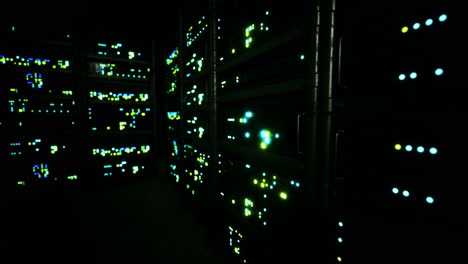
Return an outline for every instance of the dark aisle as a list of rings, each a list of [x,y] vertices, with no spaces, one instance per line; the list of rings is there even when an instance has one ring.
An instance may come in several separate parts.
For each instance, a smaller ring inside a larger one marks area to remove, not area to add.
[[[73,192],[65,194],[48,194],[47,197],[40,195],[33,199],[23,199],[14,203],[10,202],[2,221],[6,222],[2,243],[6,243],[7,254],[2,254],[0,263],[69,263],[207,263],[224,263],[215,254],[215,250],[209,246],[205,230],[190,213],[183,209],[180,198],[178,199],[172,185],[151,183],[138,183],[107,188],[103,190],[77,194]]]

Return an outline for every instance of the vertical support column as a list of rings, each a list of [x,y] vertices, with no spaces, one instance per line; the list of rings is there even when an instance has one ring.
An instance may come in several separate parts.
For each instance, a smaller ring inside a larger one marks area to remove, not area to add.
[[[88,107],[88,84],[87,79],[89,70],[87,57],[89,36],[83,32],[87,32],[86,24],[77,26],[74,31],[72,36],[73,54],[73,63],[72,67],[73,80],[73,84],[76,89],[78,101],[77,102],[78,112],[77,129],[80,143],[83,147],[79,148],[79,153],[77,153],[77,159],[79,159],[80,169],[78,183],[81,185],[86,185],[93,180],[91,178],[92,174],[87,165],[90,158],[88,151],[90,149],[89,130]]]
[[[185,56],[186,50],[186,43],[185,39],[184,30],[185,23],[184,18],[183,7],[180,7],[178,11],[179,28],[178,29],[178,37],[179,55],[177,60],[179,68],[178,81],[178,88],[179,86],[178,93],[178,107],[181,116],[181,120],[185,120],[184,113],[183,114],[184,106],[184,74],[183,59],[181,59]],[[185,127],[184,122],[180,122],[179,132],[180,130],[182,134],[176,136],[182,139],[185,134]]]
[[[209,7],[210,11],[209,24],[210,28],[209,33],[209,53],[210,57],[209,84],[209,93],[210,103],[209,116],[210,142],[209,140],[210,147],[211,165],[209,174],[211,178],[209,182],[208,193],[211,197],[217,197],[215,192],[216,186],[216,181],[218,174],[218,130],[217,126],[218,124],[217,117],[218,113],[217,90],[217,55],[216,51],[217,31],[216,0],[209,0]]]
[[[332,126],[333,116],[333,90],[335,77],[334,72],[334,52],[335,38],[334,34],[335,20],[334,14],[335,10],[335,0],[318,0],[313,7],[309,30],[309,42],[308,57],[311,58],[309,67],[310,77],[308,81],[307,94],[310,107],[306,111],[309,117],[307,126],[308,136],[306,140],[305,152],[306,164],[305,180],[308,186],[305,203],[306,209],[312,212],[310,218],[305,219],[304,226],[311,245],[306,245],[307,252],[313,251],[315,256],[321,260],[326,259],[325,263],[333,263],[335,254],[333,254],[335,245],[334,240],[334,220],[335,210],[330,198],[333,194],[332,173],[334,148]]]
[[[164,155],[170,155],[167,140],[165,139],[167,123],[164,121],[167,115],[165,112],[167,108],[164,104],[164,97],[165,93],[162,70],[163,66],[161,62],[162,55],[161,52],[157,52],[157,44],[155,40],[151,40],[151,63],[152,69],[150,89],[151,100],[153,109],[152,111],[153,115],[153,136],[152,157],[155,161],[156,166],[150,173],[151,177],[155,175],[159,178],[166,173],[167,169],[166,168],[167,165],[161,157]],[[157,89],[158,85],[161,86],[162,89]]]

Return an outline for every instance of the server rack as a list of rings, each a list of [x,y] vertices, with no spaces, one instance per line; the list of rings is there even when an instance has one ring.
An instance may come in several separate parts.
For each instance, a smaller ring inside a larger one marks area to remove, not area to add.
[[[120,40],[109,33],[92,35],[89,28],[68,23],[51,26],[45,22],[41,27],[51,29],[41,31],[25,23],[2,24],[3,35],[8,41],[1,43],[2,107],[2,160],[5,167],[13,168],[14,173],[2,177],[2,188],[9,192],[19,189],[44,190],[65,190],[67,185],[89,187],[130,179],[145,177],[154,171],[156,142],[155,91],[153,64],[153,41]]]
[[[210,229],[217,234],[216,239],[235,263],[265,263],[272,261],[299,263],[308,258],[335,261],[336,228],[337,218],[332,207],[334,181],[331,169],[333,164],[334,128],[332,123],[333,105],[332,91],[335,84],[336,67],[332,62],[335,55],[333,33],[334,1],[318,3],[311,8],[304,2],[300,1],[294,5],[275,4],[267,1],[248,2],[244,1],[210,1],[204,3],[195,16],[185,13],[184,20],[199,21],[193,24],[183,23],[181,42],[166,60],[173,77],[167,92],[174,95],[170,102],[176,102],[177,107],[168,111],[169,119],[180,125],[169,125],[169,140],[173,147],[171,165],[172,174],[177,182],[183,177],[193,177],[186,164],[189,154],[180,157],[182,142],[192,142],[209,151],[209,170],[204,174],[207,184],[201,197],[195,199],[207,208]],[[193,124],[204,128],[210,140],[191,140]],[[208,62],[209,68],[199,70],[196,64],[200,54]],[[197,96],[201,85],[208,101],[198,104]],[[209,31],[197,31],[196,25],[206,26]],[[308,217],[307,212],[313,212],[313,217]],[[329,74],[319,74],[319,70]]]
[[[463,262],[462,248],[463,238],[466,234],[466,215],[459,211],[465,202],[463,187],[457,184],[462,165],[460,154],[466,145],[466,140],[457,136],[467,130],[462,120],[466,110],[463,102],[459,98],[464,77],[459,62],[467,60],[463,51],[467,41],[459,37],[458,32],[462,31],[463,18],[455,2],[431,3],[420,1],[396,1],[384,4],[371,12],[365,12],[364,7],[370,2],[362,0],[357,6],[346,5],[347,12],[342,19],[350,22],[345,25],[343,41],[343,72],[349,110],[345,139],[347,162],[345,179],[346,185],[344,255],[343,259],[351,263],[391,262],[410,263]]]
[[[155,142],[154,123],[155,125],[153,72],[152,59],[152,42],[150,41],[140,43],[129,40],[120,40],[113,37],[101,38],[87,41],[86,68],[88,75],[84,84],[86,88],[87,131],[86,132],[88,165],[87,170],[91,173],[97,173],[101,179],[108,178],[124,179],[130,177],[137,177],[153,171]]]
[[[73,73],[74,50],[72,44],[71,28],[67,28],[66,25],[55,31],[45,30],[39,33],[34,25],[26,25],[7,20],[2,25],[2,34],[7,41],[2,42],[0,59],[1,75],[1,114],[2,124],[1,157],[3,170],[1,184],[3,193],[9,193],[18,189],[40,189],[75,182],[81,175],[79,154],[80,150],[80,144],[78,140],[80,132],[79,90],[76,85]]]

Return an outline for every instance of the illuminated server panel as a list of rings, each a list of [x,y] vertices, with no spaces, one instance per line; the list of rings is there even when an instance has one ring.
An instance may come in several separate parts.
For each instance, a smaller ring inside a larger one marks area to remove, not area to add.
[[[467,132],[463,120],[466,104],[457,99],[461,94],[463,73],[458,62],[467,59],[463,51],[467,40],[459,41],[458,31],[462,30],[463,19],[454,3],[429,3],[421,1],[415,1],[403,9],[391,9],[379,14],[378,18],[347,6],[350,14],[357,18],[350,24],[344,39],[348,44],[344,51],[345,56],[343,61],[347,84],[353,97],[349,97],[352,112],[346,136],[350,143],[347,151],[349,163],[345,188],[346,192],[344,247],[348,254],[338,261],[345,263],[370,263],[385,255],[385,262],[412,263],[433,263],[439,259],[453,263],[463,261],[463,238],[466,234],[466,215],[459,210],[466,204],[466,198],[460,195],[466,187],[459,185],[459,172],[463,170],[461,154],[466,146],[466,141],[458,136]],[[351,54],[363,54],[359,60]],[[402,5],[404,1],[395,1],[395,6]],[[369,45],[370,41],[379,45]]]
[[[106,40],[92,43],[88,55],[88,65],[87,100],[86,104],[87,112],[87,127],[88,139],[90,146],[87,150],[90,163],[88,167],[99,179],[133,177],[146,174],[152,164],[151,160],[154,149],[153,128],[154,120],[153,111],[154,103],[151,90],[152,71],[150,43],[137,45],[123,41]]]
[[[216,47],[217,60],[218,118],[219,167],[217,181],[217,195],[226,210],[227,217],[224,229],[226,245],[237,263],[264,263],[273,262],[298,263],[302,262],[304,251],[301,243],[301,220],[306,210],[303,204],[305,175],[301,144],[298,140],[298,123],[305,122],[303,114],[307,106],[306,83],[309,58],[307,54],[305,22],[306,17],[301,11],[302,2],[292,7],[274,4],[270,1],[234,1],[229,4],[218,5]]]
[[[170,173],[176,183],[191,196],[203,193],[203,189],[206,184],[206,178],[209,173],[210,157],[210,150],[208,146],[209,139],[209,121],[208,88],[209,82],[208,78],[209,53],[207,47],[209,30],[207,17],[187,13],[187,21],[183,21],[183,30],[179,39],[180,47],[175,48],[168,57],[166,61],[170,77],[170,85],[166,91],[170,108],[168,114],[169,123],[168,134],[171,147]]]
[[[2,175],[0,184],[8,189],[36,187],[40,189],[51,184],[73,182],[80,179],[79,134],[78,90],[73,81],[72,70],[73,63],[72,36],[66,31],[52,35],[45,32],[42,36],[33,35],[34,28],[9,25],[6,31],[2,28],[1,33],[6,41],[0,45],[0,95],[1,109],[0,113],[2,137],[1,143]]]

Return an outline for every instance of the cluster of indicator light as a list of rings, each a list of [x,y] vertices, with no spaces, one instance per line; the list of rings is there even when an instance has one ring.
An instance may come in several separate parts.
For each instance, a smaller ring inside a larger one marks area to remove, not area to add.
[[[116,93],[110,92],[106,93],[94,91],[90,91],[89,94],[89,98],[92,99],[96,99],[100,101],[108,101],[112,102],[125,101],[130,102],[128,101],[135,102],[144,102],[148,101],[149,97],[149,93],[141,93],[137,94],[133,93]]]
[[[191,128],[187,130],[187,134],[192,135],[194,134],[197,135],[198,138],[203,138],[205,130],[205,128],[201,126],[197,126],[198,117],[197,116],[193,116],[192,118],[187,120],[187,123],[192,125],[195,126],[193,129]]]
[[[26,79],[27,83],[31,88],[35,89],[35,88],[39,89],[43,88],[43,80],[42,75],[43,74],[34,72],[35,73],[27,73],[26,75]]]
[[[235,76],[232,81],[232,86],[235,87],[240,81],[240,80],[239,76]],[[226,80],[224,80],[220,82],[221,86],[221,88],[225,88],[228,83]],[[231,81],[229,81],[229,86],[231,83]],[[231,87],[230,85],[229,87]]]
[[[63,114],[64,113],[68,114],[72,111],[73,107],[74,109],[75,101],[69,102],[66,103],[72,105],[66,105],[62,102],[58,103],[49,103],[48,108],[42,109],[27,109],[26,106],[30,103],[29,99],[25,98],[24,98],[22,99],[13,100],[13,99],[9,100],[10,110],[10,112],[24,113],[28,112],[33,113],[59,113]],[[15,92],[17,91],[15,88]]]
[[[340,234],[343,232],[341,231],[343,227],[343,222],[340,221],[339,223],[338,221],[339,235],[337,239],[338,244],[341,245],[343,243],[343,239]],[[342,258],[341,256],[337,256],[337,260],[338,262],[342,262]]]
[[[259,145],[260,149],[264,150],[268,148],[271,144],[274,138],[275,139],[279,139],[279,136],[280,137],[278,133],[273,134],[269,129],[261,129],[258,133],[258,135],[260,139]],[[247,124],[252,117],[253,117],[253,113],[250,111],[246,111],[243,117],[238,118],[240,119],[232,118],[228,118],[227,121],[230,122],[234,122],[238,121],[241,124]],[[249,139],[252,137],[252,133],[250,131],[246,131],[243,135],[244,138]],[[236,140],[236,136],[231,135],[227,135],[227,138],[231,140]]]
[[[179,112],[168,112],[167,115],[169,120],[174,121],[180,120],[181,117]]]
[[[10,151],[10,155],[13,156],[17,156],[22,155],[31,151],[34,152],[40,152],[41,150],[40,145],[43,141],[40,139],[34,139],[36,140],[25,142],[24,144],[20,142],[13,142],[9,144],[12,150]],[[51,145],[50,148],[50,154],[53,155],[57,154],[58,151],[66,149],[65,145],[60,146],[58,145]]]
[[[434,24],[435,20],[431,18],[429,18],[425,20],[424,25],[428,27]],[[418,22],[415,22],[412,26],[411,28],[416,31],[420,29],[422,25]],[[437,20],[440,22],[445,22],[447,19],[447,15],[445,14],[441,14],[438,18]],[[406,33],[409,32],[410,28],[408,26],[404,26],[401,30],[402,33]]]
[[[258,177],[252,177],[251,184],[260,190],[262,199],[261,204],[268,204],[267,202],[270,197],[274,199],[287,200],[288,198],[288,191],[292,188],[298,188],[302,185],[296,180],[291,180],[288,182],[283,182],[275,175],[270,175],[266,172],[254,172],[254,174],[260,173]],[[236,201],[236,199],[231,199],[231,204],[236,205],[240,202],[242,205],[242,212],[245,217],[251,217],[255,215],[263,226],[267,226],[267,220],[268,208],[266,207],[255,209],[254,203],[252,199],[248,197],[240,199],[243,201]],[[252,165],[250,164],[245,164],[245,169],[247,174],[251,175]],[[226,195],[222,192],[219,194],[223,197]]]
[[[179,72],[179,68],[177,63],[175,63],[177,56],[178,58],[179,52],[177,47],[170,55],[166,61],[166,65],[169,66],[173,76],[175,77],[177,76],[177,72]],[[178,78],[175,78],[171,83],[171,85],[167,91],[168,94],[173,93],[174,93],[176,88],[177,88],[177,84],[176,79]]]
[[[132,174],[136,174],[138,173],[146,167],[142,166],[138,166],[136,165],[132,166],[128,165],[127,161],[124,160],[114,165],[113,164],[109,164],[103,165],[104,170],[105,168],[104,177],[106,177],[113,176],[113,172],[117,172],[122,174],[131,171]],[[127,169],[130,167],[132,169]]]
[[[187,78],[191,76],[192,73],[201,72],[203,68],[204,64],[204,59],[203,57],[197,58],[197,54],[193,52],[192,57],[186,64],[185,64],[187,68],[187,72],[186,76]]]
[[[102,157],[109,156],[122,156],[126,155],[135,154],[140,155],[149,153],[150,149],[150,145],[145,145],[138,147],[134,146],[130,147],[122,147],[118,148],[112,147],[111,149],[107,149],[97,148],[92,149],[92,154],[95,155],[101,155]]]
[[[192,88],[192,90],[187,91],[186,94],[187,94],[185,99],[187,107],[188,106],[190,106],[194,103],[196,103],[196,105],[202,105],[204,101],[204,99],[205,93],[197,93],[198,86],[197,85],[193,85]]]
[[[127,110],[121,107],[117,110],[120,112],[124,112],[124,115],[130,120],[124,121],[119,121],[119,123],[118,127],[119,131],[122,131],[129,128],[133,129],[137,129],[137,117],[139,119],[148,117],[150,112],[151,112],[151,108],[147,108],[141,109],[140,108]],[[109,131],[113,129],[114,128],[108,125],[104,124],[103,124],[102,120],[97,121],[106,128],[103,130]],[[93,120],[92,113],[92,108],[88,108],[88,110],[89,120]],[[98,131],[98,127],[92,127],[91,130],[94,131]]]
[[[111,44],[102,43],[98,43],[97,46],[98,46],[97,55],[102,56],[115,56],[122,57],[126,58],[130,60],[141,57],[141,53],[139,52],[130,51],[124,52],[122,49],[123,45],[121,43]]]
[[[177,165],[175,164],[170,164],[170,169],[171,167],[170,174],[171,176],[175,178],[177,183],[179,182],[180,178],[180,176],[177,171]],[[172,142],[172,151],[171,156],[177,158],[178,160],[179,152],[179,148],[177,143],[174,139]]]
[[[270,30],[268,26],[265,25],[265,23],[261,22],[257,24],[253,23],[248,25],[244,30],[244,40],[243,47],[248,48],[252,47],[254,34],[257,34],[256,31],[263,32],[267,32]],[[231,54],[235,55],[237,51],[234,47],[230,50]],[[266,17],[270,15],[270,11],[266,11],[265,13]],[[219,60],[222,61],[225,59],[221,56]],[[218,39],[221,39],[220,35],[219,37],[218,35]],[[220,22],[220,19],[218,19],[218,22]],[[218,27],[218,30],[220,30],[220,27]]]
[[[44,178],[44,179],[48,178],[49,174],[49,171],[48,164],[41,163],[39,164],[34,164],[32,168],[33,174],[36,178],[40,179]]]
[[[400,144],[395,144],[394,148],[398,151],[403,151],[403,149],[407,152],[411,152],[415,150],[417,152],[421,154],[425,153],[427,149],[422,146],[413,147],[412,145],[407,145],[403,148],[404,147]],[[402,190],[401,192],[399,188],[395,187],[392,188],[392,193],[396,195],[400,194],[400,191],[403,197],[409,197],[411,193],[407,190]],[[437,148],[433,147],[430,147],[427,152],[431,155],[436,155],[438,152]],[[434,199],[431,195],[426,197],[426,201],[429,205],[430,204],[434,203]]]
[[[148,67],[132,68],[120,67],[113,63],[93,63],[91,64],[94,68],[94,71],[101,76],[112,77],[126,78],[133,79],[147,79],[147,74],[151,72],[151,69]]]
[[[18,56],[8,57],[4,55],[0,55],[0,64],[8,64],[17,66],[30,67],[35,67],[42,68],[50,70],[67,70],[71,67],[70,60],[54,59],[55,60],[36,58],[28,57],[24,57]]]
[[[202,184],[203,182],[204,169],[209,166],[208,160],[210,156],[206,154],[189,145],[185,144],[183,147],[182,152],[184,160],[188,162],[193,162],[191,167],[187,162],[183,172],[184,178],[188,181],[184,181],[186,189],[191,192],[192,195],[195,195],[195,189],[193,185]],[[174,177],[177,183],[181,182],[181,178],[177,170],[177,164],[171,164],[170,166],[171,170],[170,174]],[[176,141],[172,141],[173,148],[172,157],[179,157],[179,148]]]
[[[204,22],[205,21],[205,17],[203,16],[198,22],[195,29],[194,26],[190,26],[187,33],[186,34],[186,46],[188,47],[195,43],[196,40],[201,37],[206,30],[207,30],[208,26],[209,25]]]
[[[233,228],[234,227],[229,226],[229,245],[233,251],[236,255],[240,255],[241,253],[241,249],[240,247],[243,236],[238,230]],[[247,262],[245,258],[243,261],[245,263]]]
[[[408,78],[406,77],[409,77],[411,79],[416,79],[418,76],[417,72],[412,72],[408,74],[401,73],[398,77],[399,80],[402,81]],[[441,76],[444,72],[445,71],[441,68],[438,68],[434,70],[434,74],[437,76]]]

